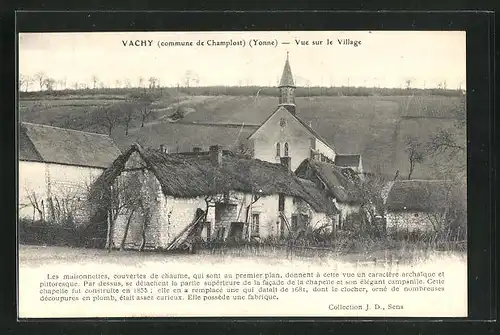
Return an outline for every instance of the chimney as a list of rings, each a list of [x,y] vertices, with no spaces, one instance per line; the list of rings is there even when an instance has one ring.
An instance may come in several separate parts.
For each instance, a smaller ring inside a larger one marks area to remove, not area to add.
[[[192,151],[197,153],[202,152],[202,149],[199,147],[193,147],[193,150]]]
[[[159,150],[163,153],[168,153],[168,147],[163,144],[161,144],[159,149],[161,149]]]
[[[280,162],[283,167],[289,172],[291,172],[291,157],[280,157]]]
[[[220,166],[222,162],[222,150],[221,146],[217,145],[212,145],[214,146],[210,146],[209,151],[211,161],[218,166]]]
[[[321,154],[320,154],[314,150],[311,150],[311,159],[317,161],[321,161]]]

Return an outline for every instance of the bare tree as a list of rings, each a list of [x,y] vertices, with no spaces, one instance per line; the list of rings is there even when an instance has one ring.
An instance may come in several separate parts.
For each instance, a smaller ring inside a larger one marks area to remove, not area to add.
[[[121,121],[120,108],[116,105],[106,105],[104,106],[100,106],[95,109],[91,115],[90,125],[100,126],[105,128],[108,135],[112,135],[112,132]]]
[[[99,77],[98,79],[97,75],[93,75],[91,78],[92,84],[93,84],[93,88],[94,90],[97,89],[97,86],[99,82]]]
[[[141,127],[144,127],[146,121],[148,117],[152,114],[153,110],[152,110],[151,106],[155,99],[154,95],[150,93],[146,92],[140,94],[132,96],[131,98],[134,103],[138,105],[140,113],[141,119]]]
[[[60,79],[58,80],[56,80],[56,87],[61,90],[63,90],[65,88],[64,85],[64,80]]]
[[[138,86],[140,89],[143,85],[144,79],[143,77],[139,77],[138,80]]]
[[[410,180],[412,175],[414,171],[415,165],[424,161],[425,156],[424,147],[421,141],[416,137],[412,136],[408,136],[405,141],[405,152],[408,154],[409,166],[408,180]]]
[[[27,92],[28,91],[30,86],[33,82],[33,78],[29,76],[20,74],[22,75],[19,76],[19,90],[23,90],[23,87],[25,92]]]
[[[115,86],[116,88],[120,88],[121,86],[121,82],[118,78],[116,81],[115,79]]]
[[[124,84],[126,88],[130,88],[131,86],[131,84],[130,79],[126,78],[124,80]]]
[[[406,79],[405,82],[406,89],[409,90],[411,89],[411,85],[413,81],[410,77],[409,79]]]
[[[454,107],[452,111],[454,118],[454,127],[446,128],[439,128],[437,132],[432,136],[427,144],[427,152],[436,158],[442,157],[444,161],[444,165],[440,168],[450,168],[453,172],[463,174],[466,169],[466,137],[465,133],[466,121],[466,102],[465,97],[461,97],[458,103]]]
[[[191,82],[194,76],[193,71],[191,70],[187,70],[184,75],[184,79],[185,85],[186,87],[190,87]]]
[[[149,88],[152,89],[156,88],[157,78],[155,77],[150,77],[149,80]]]
[[[134,104],[126,103],[128,104],[120,104],[119,107],[120,108],[122,112],[125,125],[125,135],[128,135],[130,126],[136,114],[136,109]]]
[[[45,86],[46,90],[50,91],[54,90],[54,87],[56,83],[56,80],[52,78],[45,78],[43,82],[44,86]]]
[[[43,90],[45,83],[46,76],[44,72],[42,71],[40,72],[39,72],[34,75],[34,79],[38,82],[40,90],[40,91],[44,91]]]
[[[26,84],[27,78],[27,76],[21,74],[19,77],[19,81],[18,82],[19,86],[19,90],[22,91]]]

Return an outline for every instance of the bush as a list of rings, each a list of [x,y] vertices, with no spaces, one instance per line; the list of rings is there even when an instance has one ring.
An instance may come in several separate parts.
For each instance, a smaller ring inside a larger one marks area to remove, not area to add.
[[[105,231],[103,232],[101,227],[94,225],[87,227],[78,228],[73,226],[65,225],[59,225],[49,222],[40,220],[36,221],[25,219],[18,220],[19,243],[23,244],[42,245],[64,246],[75,247],[103,247],[105,242]]]

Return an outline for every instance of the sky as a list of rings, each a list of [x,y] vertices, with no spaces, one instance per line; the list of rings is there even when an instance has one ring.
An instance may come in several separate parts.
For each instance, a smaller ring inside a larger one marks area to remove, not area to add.
[[[93,86],[93,75],[106,87],[123,87],[127,81],[132,86],[139,86],[141,76],[143,87],[150,77],[158,77],[162,86],[184,85],[190,76],[190,86],[237,85],[276,86],[282,72],[287,53],[297,86],[333,86],[404,87],[409,79],[411,87],[428,88],[436,87],[445,81],[449,89],[466,88],[466,45],[465,32],[457,31],[302,31],[274,31],[270,32],[124,32],[94,33],[21,33],[19,37],[19,75],[33,77],[40,72],[71,87],[75,84]],[[211,41],[233,41],[240,45],[226,46],[206,45]],[[192,42],[194,46],[161,46],[162,42]],[[138,40],[151,41],[151,46],[129,46],[130,42]],[[339,44],[339,40],[360,41],[357,47],[352,44]],[[39,90],[38,83],[31,83],[29,90]],[[307,45],[297,45],[298,40],[309,41]],[[262,45],[254,44],[256,40],[269,42]],[[199,40],[205,45],[196,45]],[[320,45],[312,43],[321,41]]]

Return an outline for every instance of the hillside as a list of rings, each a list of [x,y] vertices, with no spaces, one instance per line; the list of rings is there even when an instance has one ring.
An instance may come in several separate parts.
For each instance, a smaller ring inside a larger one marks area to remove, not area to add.
[[[228,147],[238,145],[275,110],[278,98],[270,96],[203,96],[177,95],[170,93],[156,96],[150,107],[151,111],[141,128],[140,106],[123,95],[113,94],[106,95],[78,94],[52,96],[46,95],[39,99],[32,97],[20,100],[20,119],[24,121],[105,133],[109,131],[102,117],[104,108],[121,107],[113,109],[113,116],[120,120],[126,112],[132,115],[127,136],[124,122],[120,122],[111,129],[111,135],[122,149],[136,141],[145,146],[158,147],[163,144],[173,151],[191,150],[195,146],[207,147],[213,144],[220,144]],[[459,97],[431,96],[329,96],[297,97],[298,114],[316,130],[341,153],[362,153],[364,166],[371,171],[380,171],[392,175],[398,170],[407,175],[408,165],[407,155],[404,151],[406,136],[415,136],[424,142],[441,129],[452,129],[455,133],[453,109],[459,101]],[[415,178],[432,178],[435,160],[428,159],[422,164],[417,164],[414,174]],[[465,141],[465,131],[457,136]]]

